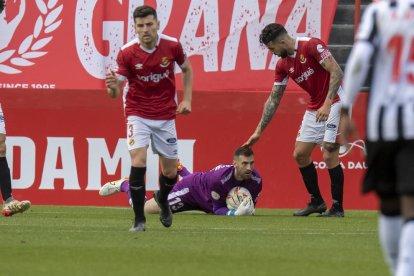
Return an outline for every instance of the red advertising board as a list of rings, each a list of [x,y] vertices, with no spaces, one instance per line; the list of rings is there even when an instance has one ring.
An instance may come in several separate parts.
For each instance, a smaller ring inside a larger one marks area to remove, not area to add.
[[[5,115],[8,138],[8,159],[12,168],[14,192],[19,198],[29,198],[36,204],[95,205],[128,205],[123,195],[101,198],[97,191],[102,183],[129,175],[129,160],[125,139],[126,133],[121,100],[108,98],[105,91],[49,91],[7,90],[2,92],[2,104]],[[179,154],[182,161],[192,171],[208,171],[219,164],[231,162],[234,149],[244,143],[256,126],[261,116],[262,108],[268,94],[256,92],[210,92],[196,91],[194,94],[193,113],[188,116],[178,116],[177,121],[179,141]],[[258,206],[269,208],[295,208],[303,206],[308,199],[300,174],[293,158],[293,149],[296,136],[306,105],[307,95],[303,92],[286,92],[277,113],[262,138],[255,147],[256,167],[263,177],[264,185]],[[345,177],[345,209],[376,209],[376,204],[373,196],[361,196],[360,191],[360,180],[365,170],[362,142],[353,141],[354,149],[342,157]],[[331,199],[328,173],[320,152],[316,149],[313,158],[318,169],[321,190],[328,203]],[[147,182],[149,189],[157,188],[158,166],[155,157],[150,154],[148,167]],[[362,94],[354,109],[353,115],[356,120],[361,133],[363,134],[366,94]]]

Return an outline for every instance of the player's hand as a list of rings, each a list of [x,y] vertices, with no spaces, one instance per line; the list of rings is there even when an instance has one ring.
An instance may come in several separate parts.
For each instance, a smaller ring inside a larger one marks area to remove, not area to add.
[[[111,70],[106,73],[105,80],[106,87],[108,88],[108,92],[110,96],[114,98],[115,97],[117,96],[119,88],[118,85],[118,79],[115,72],[112,70]]]
[[[186,100],[183,100],[178,106],[176,112],[176,114],[185,114],[183,115],[191,113],[191,102]]]
[[[328,118],[330,113],[331,106],[329,104],[325,104],[317,110],[316,117],[316,122],[323,122],[327,121]]]
[[[350,140],[350,138],[354,138],[355,140],[359,139],[358,136],[359,136],[356,128],[354,123],[347,112],[343,110],[342,109],[339,127],[339,140],[340,144],[346,146],[344,147],[348,147],[348,143]]]
[[[256,132],[254,132],[251,136],[242,146],[245,147],[245,146],[248,147],[252,147],[260,138],[260,134]]]
[[[235,215],[242,216],[249,216],[254,214],[254,205],[253,201],[251,197],[248,197],[244,199],[237,209],[235,213]]]

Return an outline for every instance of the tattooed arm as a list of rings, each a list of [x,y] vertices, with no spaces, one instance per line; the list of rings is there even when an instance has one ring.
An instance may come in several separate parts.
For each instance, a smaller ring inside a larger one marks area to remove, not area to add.
[[[272,90],[271,93],[264,106],[262,117],[254,133],[244,145],[250,147],[254,145],[259,139],[263,131],[267,127],[276,111],[280,103],[282,97],[286,88],[286,85],[275,85]]]
[[[329,88],[327,96],[323,105],[317,112],[316,117],[317,121],[326,121],[328,118],[330,112],[330,108],[334,99],[338,92],[338,90],[342,82],[343,76],[343,71],[337,63],[333,56],[330,56],[324,60],[321,64],[324,69],[330,73],[330,77]]]

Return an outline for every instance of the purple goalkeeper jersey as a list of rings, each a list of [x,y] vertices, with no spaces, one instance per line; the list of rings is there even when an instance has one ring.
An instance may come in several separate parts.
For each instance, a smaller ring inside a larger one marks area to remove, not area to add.
[[[235,169],[233,165],[220,165],[207,172],[196,172],[184,177],[182,180],[177,183],[169,195],[169,201],[173,211],[178,212],[188,210],[200,210],[209,213],[213,213],[217,215],[226,215],[228,211],[226,204],[226,199],[227,195],[232,188],[238,186],[245,187],[251,194],[255,205],[262,188],[262,178],[256,170],[253,170],[251,178],[247,180],[237,181],[234,176]],[[180,196],[180,201],[176,198]],[[175,209],[173,205],[177,207]]]

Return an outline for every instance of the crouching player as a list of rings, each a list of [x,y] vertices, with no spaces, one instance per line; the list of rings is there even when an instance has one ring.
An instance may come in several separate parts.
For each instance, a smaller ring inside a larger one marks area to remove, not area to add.
[[[218,215],[252,215],[254,212],[254,207],[262,188],[262,180],[259,174],[254,168],[254,154],[251,148],[245,147],[239,147],[234,153],[233,165],[220,165],[207,172],[201,172],[191,173],[179,163],[177,170],[182,179],[177,183],[169,194],[168,201],[171,209],[173,213],[193,210],[197,210]],[[246,188],[250,193],[252,197],[244,200],[236,210],[229,210],[226,205],[226,198],[230,190],[237,185]],[[99,194],[102,196],[106,196],[121,192],[126,192],[129,200],[129,184],[127,179],[122,179],[117,181],[107,183],[100,189]],[[160,212],[159,208],[154,199],[146,200],[144,210],[146,214],[155,214]]]

